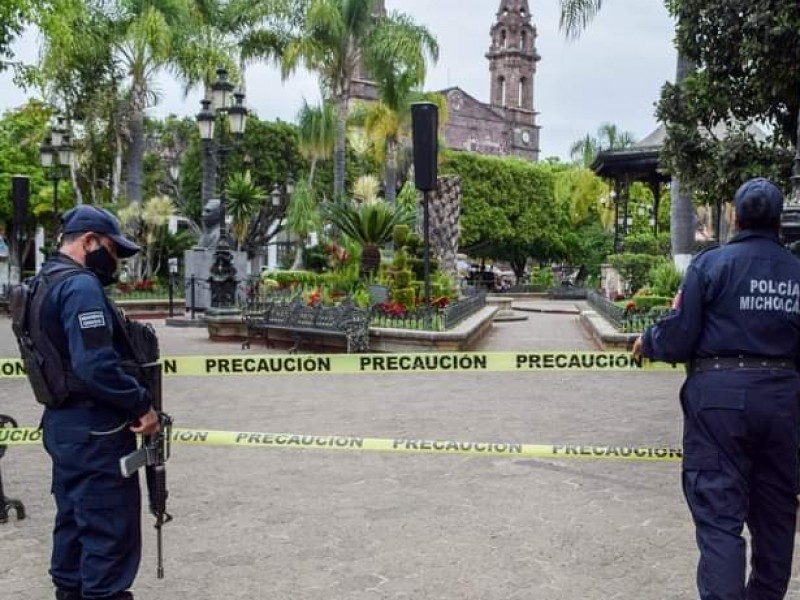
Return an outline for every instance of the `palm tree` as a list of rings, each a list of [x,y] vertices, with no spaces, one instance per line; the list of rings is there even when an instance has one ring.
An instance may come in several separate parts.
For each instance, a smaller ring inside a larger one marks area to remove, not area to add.
[[[596,137],[589,134],[574,143],[570,149],[570,155],[573,161],[587,168],[592,164],[600,152],[610,150],[620,150],[631,147],[636,141],[632,133],[627,131],[620,131],[616,124],[604,123],[598,129]]]
[[[324,102],[317,106],[311,106],[305,101],[298,115],[298,143],[301,154],[311,161],[308,183],[312,186],[315,177],[318,161],[329,159],[333,153],[335,142],[337,120],[335,108],[331,103]]]
[[[671,249],[673,257],[691,255],[694,243],[694,206],[691,197],[682,193],[680,182],[674,175],[671,182]],[[576,39],[597,14],[602,7],[603,0],[560,0],[561,8],[560,26],[569,38]],[[695,65],[679,52],[677,57],[676,80],[677,85],[682,84],[695,69]]]
[[[381,256],[380,247],[391,240],[396,225],[413,223],[414,214],[398,206],[379,201],[369,204],[365,203],[358,205],[347,199],[331,202],[323,206],[323,215],[337,229],[352,239],[362,247],[361,276],[368,276],[376,272],[380,263]]]
[[[281,55],[282,76],[287,77],[301,64],[319,76],[324,96],[335,103],[337,115],[337,125],[334,155],[334,195],[339,198],[344,194],[346,126],[352,81],[363,58],[383,52],[404,63],[423,62],[426,49],[435,59],[438,52],[433,36],[427,29],[413,22],[409,17],[397,13],[384,17],[374,16],[375,0],[312,0],[303,17],[298,34],[289,41]]]
[[[588,168],[593,162],[600,150],[600,144],[596,137],[586,133],[586,136],[575,142],[570,146],[570,158],[576,163],[584,167]]]
[[[416,91],[424,84],[426,75],[425,53],[435,62],[438,57],[438,45],[433,36],[421,30],[418,38],[422,45],[422,53],[416,48],[400,53],[395,48],[402,48],[403,40],[398,38],[398,31],[386,28],[378,31],[380,38],[377,44],[368,48],[364,58],[365,65],[378,86],[379,100],[369,111],[365,120],[366,132],[372,137],[380,154],[385,150],[386,187],[385,194],[387,202],[394,203],[396,196],[397,164],[397,150],[402,141],[408,140],[411,123],[411,103],[418,101],[432,101],[439,107],[440,123],[446,122],[446,100],[439,94],[426,94]]]
[[[138,270],[137,277],[142,275],[146,278],[151,278],[153,274],[159,271],[167,233],[167,227],[170,218],[175,212],[175,207],[172,199],[167,196],[153,196],[143,204],[130,203],[118,211],[118,217],[123,228],[127,230],[132,235],[138,236],[138,240],[141,244],[143,249],[143,260],[133,267]]]
[[[310,181],[301,180],[295,186],[287,209],[286,222],[287,228],[298,236],[298,241],[294,263],[290,269],[294,270],[303,270],[303,252],[308,236],[320,226],[321,219]]]
[[[225,190],[225,214],[232,218],[232,232],[237,244],[237,250],[240,249],[247,235],[251,221],[261,208],[266,200],[266,193],[252,182],[251,176],[249,172],[233,174],[226,183]]]
[[[377,76],[382,97],[380,101],[366,106],[353,114],[353,123],[363,123],[365,130],[373,145],[378,160],[385,163],[386,186],[385,197],[389,203],[394,203],[397,195],[398,161],[398,153],[403,147],[411,145],[411,105],[415,102],[425,101],[435,103],[439,109],[439,125],[442,132],[448,117],[446,100],[441,94],[416,92],[409,90],[393,98],[383,94],[383,88]]]
[[[128,113],[129,147],[127,162],[127,200],[138,205],[142,200],[143,176],[143,161],[145,149],[144,130],[144,117],[146,109],[155,102],[156,98],[153,87],[154,80],[158,73],[169,66],[177,66],[181,36],[193,29],[193,0],[118,0],[117,7],[119,14],[112,26],[115,33],[113,45],[122,70],[129,78],[129,102]]]

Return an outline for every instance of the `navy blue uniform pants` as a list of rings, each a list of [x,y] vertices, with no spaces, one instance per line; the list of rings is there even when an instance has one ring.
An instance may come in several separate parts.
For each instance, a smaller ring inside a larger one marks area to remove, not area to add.
[[[702,600],[779,600],[784,597],[791,574],[797,505],[800,377],[796,372],[785,370],[729,370],[694,374],[688,378],[681,392],[684,422],[683,490],[695,523],[700,557],[697,575],[697,584]],[[746,550],[742,532],[746,523],[751,536],[751,570],[746,582]]]
[[[81,591],[85,600],[113,598],[131,586],[138,570],[141,548],[141,501],[138,477],[126,479],[120,475],[119,458],[135,449],[135,436],[129,429],[125,417],[110,409],[59,409],[46,411],[43,420],[45,446],[53,462],[52,489],[57,506],[50,573],[57,588]]]

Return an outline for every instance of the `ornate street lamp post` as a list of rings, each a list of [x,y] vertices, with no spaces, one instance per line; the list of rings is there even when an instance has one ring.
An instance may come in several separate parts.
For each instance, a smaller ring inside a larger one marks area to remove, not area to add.
[[[226,69],[221,67],[216,70],[218,78],[211,86],[211,100],[205,99],[201,102],[203,110],[196,116],[201,140],[209,144],[216,140],[215,157],[218,176],[218,188],[220,203],[220,228],[219,237],[214,252],[214,259],[210,271],[209,281],[211,294],[211,307],[218,309],[232,308],[235,304],[236,280],[237,271],[234,265],[234,258],[228,238],[226,226],[226,160],[232,147],[227,135],[228,130],[233,138],[233,143],[238,143],[244,135],[248,112],[244,105],[244,94],[240,92],[233,94],[234,86],[229,82]],[[218,117],[221,121],[219,127],[215,127]],[[227,128],[224,121],[227,116]],[[235,102],[230,102],[233,95]],[[215,139],[215,132],[219,133]]]
[[[40,163],[45,170],[48,178],[53,182],[53,212],[57,220],[59,214],[58,195],[58,184],[61,179],[68,179],[70,175],[70,168],[73,158],[73,148],[69,131],[64,124],[64,118],[59,116],[55,125],[53,125],[40,148]]]

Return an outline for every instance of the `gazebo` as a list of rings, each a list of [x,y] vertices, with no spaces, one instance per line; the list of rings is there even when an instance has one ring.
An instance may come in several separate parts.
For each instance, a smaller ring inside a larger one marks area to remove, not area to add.
[[[662,125],[641,141],[628,148],[620,150],[611,150],[600,152],[592,164],[591,169],[599,176],[613,181],[614,221],[614,253],[618,252],[620,248],[621,234],[627,233],[629,220],[630,185],[634,182],[642,182],[649,186],[654,198],[652,209],[654,236],[658,233],[658,215],[659,203],[662,187],[670,181],[670,175],[660,168],[659,159],[660,152],[666,138],[666,128]]]

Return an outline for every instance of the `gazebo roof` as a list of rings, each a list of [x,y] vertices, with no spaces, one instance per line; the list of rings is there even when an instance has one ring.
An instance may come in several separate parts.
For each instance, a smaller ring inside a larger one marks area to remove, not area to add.
[[[612,150],[600,152],[590,167],[597,175],[614,179],[623,179],[627,178],[632,181],[659,182],[666,182],[670,180],[670,175],[661,169],[659,163],[660,150],[666,138],[666,128],[661,125],[641,141],[624,150]]]
[[[612,150],[600,152],[590,167],[597,175],[619,180],[627,177],[630,181],[661,182],[669,182],[670,174],[661,168],[659,160],[660,151],[666,140],[666,127],[662,124],[642,140],[628,148],[620,150]],[[705,136],[721,139],[726,137],[729,130],[726,123],[720,122],[710,131],[700,131]],[[750,124],[746,129],[756,139],[762,141],[767,139],[767,135],[761,128],[754,124]]]

